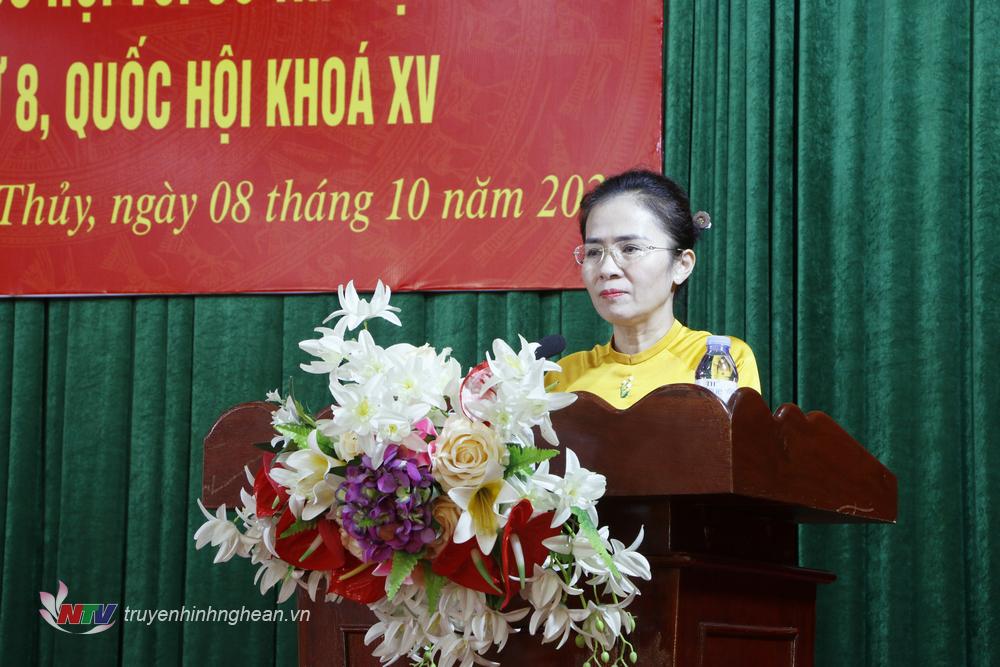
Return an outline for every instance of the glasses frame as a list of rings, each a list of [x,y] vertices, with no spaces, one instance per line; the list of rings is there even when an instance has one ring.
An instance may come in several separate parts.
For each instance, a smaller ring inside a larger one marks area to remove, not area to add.
[[[683,252],[684,249],[679,247],[659,247],[651,245],[645,245],[632,241],[618,241],[609,247],[602,244],[582,244],[574,248],[573,254],[576,263],[582,267],[591,266],[599,266],[603,263],[606,256],[610,255],[613,261],[619,268],[623,268],[633,261],[640,260],[648,255],[651,251],[660,250],[679,252]],[[621,254],[618,248],[619,244],[627,244],[636,245],[645,250],[641,256],[628,260]],[[588,262],[584,253],[585,249],[588,245],[601,247],[602,253],[600,257],[592,263]]]

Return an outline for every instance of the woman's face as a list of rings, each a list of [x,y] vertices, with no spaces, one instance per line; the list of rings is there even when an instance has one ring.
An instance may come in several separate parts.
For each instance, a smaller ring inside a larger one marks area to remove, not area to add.
[[[657,220],[653,213],[632,195],[622,193],[604,201],[593,207],[587,221],[585,243],[596,243],[605,246],[604,257],[598,265],[585,264],[581,267],[583,279],[595,308],[601,317],[613,325],[640,326],[654,317],[672,314],[672,288],[676,281],[678,285],[687,277],[694,265],[694,254],[690,250],[678,259],[678,253],[656,249],[619,267],[607,250],[614,244],[623,241],[631,241],[640,246],[654,246],[658,248],[677,248],[676,243]]]

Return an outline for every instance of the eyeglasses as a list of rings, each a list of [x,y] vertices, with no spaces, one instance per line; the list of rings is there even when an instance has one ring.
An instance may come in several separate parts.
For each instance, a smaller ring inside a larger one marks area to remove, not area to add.
[[[586,267],[592,267],[602,265],[606,253],[610,253],[613,260],[619,267],[623,267],[632,262],[640,259],[655,250],[662,250],[675,252],[680,252],[684,249],[678,248],[660,247],[640,244],[633,241],[620,241],[608,247],[594,243],[577,246],[574,250],[574,257],[577,263]]]

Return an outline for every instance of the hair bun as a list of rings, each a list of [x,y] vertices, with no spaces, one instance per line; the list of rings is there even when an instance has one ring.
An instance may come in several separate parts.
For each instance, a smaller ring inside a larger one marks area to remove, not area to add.
[[[693,224],[702,230],[712,228],[711,219],[708,213],[704,211],[699,211],[693,215]]]

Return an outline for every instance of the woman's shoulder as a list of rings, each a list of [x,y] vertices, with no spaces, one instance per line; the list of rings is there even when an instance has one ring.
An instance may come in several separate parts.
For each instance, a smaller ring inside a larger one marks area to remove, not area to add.
[[[582,374],[600,365],[601,361],[606,354],[607,344],[597,344],[592,348],[571,353],[563,357],[556,362],[560,367],[562,371],[551,371],[546,374],[546,387],[557,382],[559,387],[567,386]]]
[[[689,349],[693,348],[699,350],[703,353],[706,347],[708,337],[715,335],[724,335],[731,340],[730,353],[737,362],[742,358],[753,358],[753,353],[749,344],[742,339],[728,334],[718,334],[708,331],[691,329],[682,325],[682,330],[677,341],[678,346]]]

